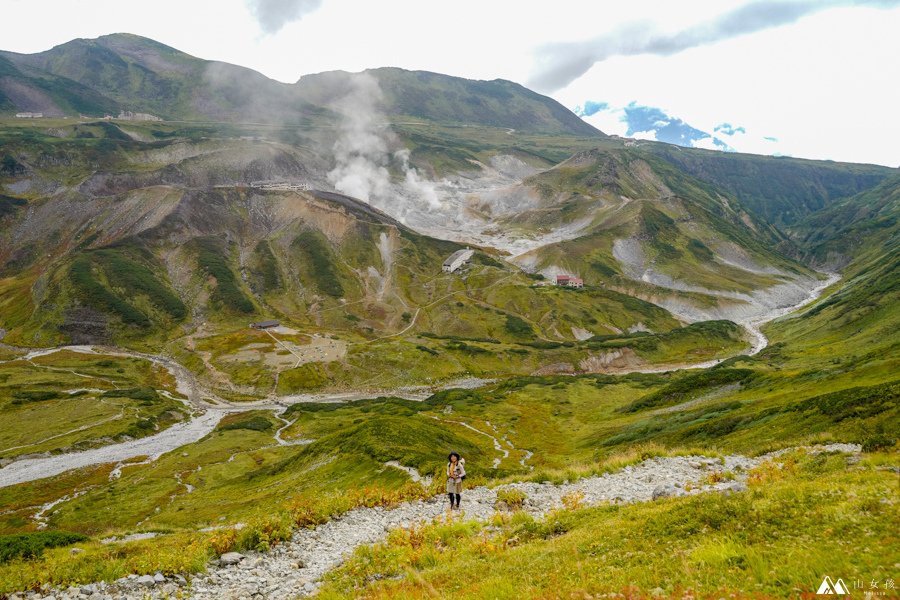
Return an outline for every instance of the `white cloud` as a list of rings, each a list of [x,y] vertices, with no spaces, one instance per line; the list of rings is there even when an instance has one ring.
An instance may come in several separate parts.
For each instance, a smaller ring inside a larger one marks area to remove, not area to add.
[[[715,126],[726,121],[746,127],[748,134],[742,141],[727,141],[740,151],[787,154],[812,158],[877,163],[900,167],[900,122],[891,117],[900,103],[900,84],[890,75],[896,56],[900,56],[900,10],[845,9],[822,12],[795,25],[735,39],[667,57],[649,56],[617,57],[594,66],[586,75],[554,96],[570,107],[590,99],[623,107],[633,100],[645,105],[656,106],[702,130],[712,132]],[[778,138],[778,142],[768,142],[766,136]]]
[[[655,130],[648,130],[646,131],[642,131],[634,132],[632,136],[635,139],[648,140],[657,141],[656,132]]]
[[[713,150],[717,150],[721,151],[724,149],[720,146],[716,145],[715,139],[711,137],[696,139],[691,142],[693,147],[698,148],[703,148]]]
[[[276,33],[289,23],[299,20],[305,15],[315,11],[321,6],[322,0],[247,0],[247,4],[265,33]]]

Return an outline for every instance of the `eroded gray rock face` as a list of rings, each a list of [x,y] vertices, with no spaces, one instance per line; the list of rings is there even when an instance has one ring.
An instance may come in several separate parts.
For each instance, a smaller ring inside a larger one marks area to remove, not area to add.
[[[384,540],[391,529],[406,528],[425,523],[447,514],[447,501],[440,496],[428,500],[404,503],[390,509],[380,507],[355,509],[314,529],[299,529],[287,543],[277,546],[268,553],[225,553],[206,573],[193,576],[189,582],[182,576],[127,576],[109,585],[104,582],[52,592],[58,600],[115,598],[124,600],[163,599],[178,593],[198,600],[235,600],[253,598],[284,600],[311,595],[317,590],[323,575],[343,562],[356,547]],[[564,505],[564,500],[586,506],[604,502],[625,503],[660,500],[666,497],[698,494],[708,492],[739,493],[746,490],[746,472],[766,460],[775,459],[786,451],[780,451],[754,458],[734,455],[719,458],[693,456],[652,458],[616,472],[560,484],[524,482],[502,486],[521,490],[526,496],[522,509],[538,518]],[[481,487],[464,491],[458,518],[487,521],[496,511],[497,489]],[[808,452],[861,452],[859,445],[836,444],[808,448]],[[703,482],[719,480],[710,474],[728,473],[724,480],[711,484]],[[30,592],[21,596],[30,600],[44,597]]]

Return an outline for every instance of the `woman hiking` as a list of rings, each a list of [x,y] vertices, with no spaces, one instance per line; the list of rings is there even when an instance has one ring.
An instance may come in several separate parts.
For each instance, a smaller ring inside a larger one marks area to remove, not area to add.
[[[465,477],[464,461],[457,452],[451,452],[448,457],[447,474],[448,479],[446,489],[450,502],[450,510],[459,510],[459,506],[462,488],[462,482]]]

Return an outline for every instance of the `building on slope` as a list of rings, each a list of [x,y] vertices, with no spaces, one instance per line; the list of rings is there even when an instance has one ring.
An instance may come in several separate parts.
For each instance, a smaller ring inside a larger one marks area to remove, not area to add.
[[[442,268],[443,272],[448,273],[453,273],[470,260],[474,253],[474,251],[468,248],[464,249],[458,250],[449,256],[444,262]]]
[[[583,288],[584,286],[583,280],[581,278],[564,275],[556,275],[556,286],[578,288]]]

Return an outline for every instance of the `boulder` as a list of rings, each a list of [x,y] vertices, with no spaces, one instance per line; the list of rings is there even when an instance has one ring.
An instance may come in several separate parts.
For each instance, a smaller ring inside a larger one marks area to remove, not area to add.
[[[242,554],[235,552],[228,552],[230,553],[223,554],[220,558],[220,565],[225,566],[230,566],[235,565],[239,563],[245,558]]]
[[[652,493],[652,499],[655,500],[666,497],[672,496],[675,492],[675,487],[668,485],[660,485],[655,488]]]
[[[747,490],[747,486],[744,482],[736,481],[732,481],[725,489],[726,491],[731,492],[743,492]]]

